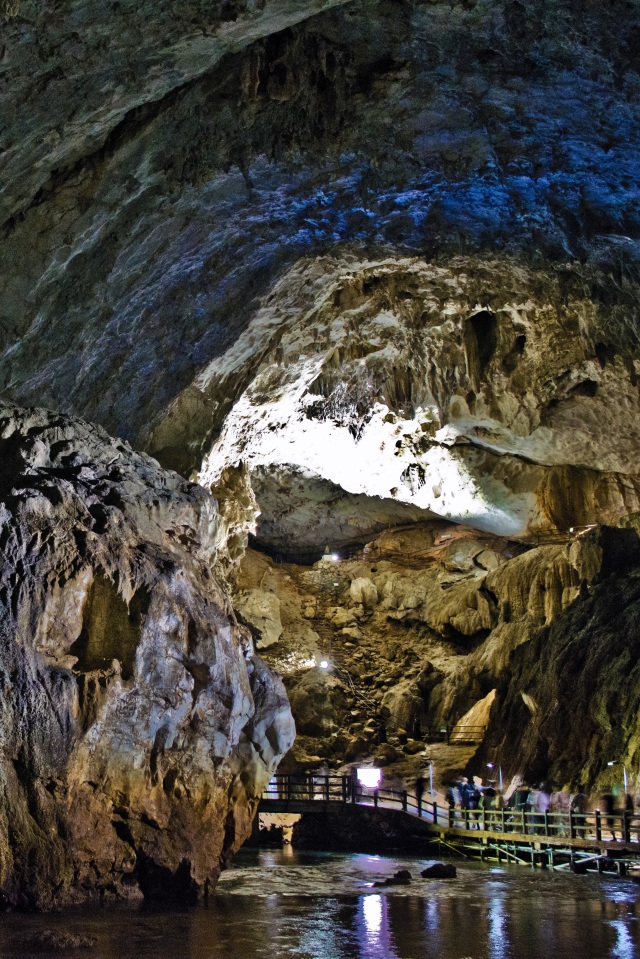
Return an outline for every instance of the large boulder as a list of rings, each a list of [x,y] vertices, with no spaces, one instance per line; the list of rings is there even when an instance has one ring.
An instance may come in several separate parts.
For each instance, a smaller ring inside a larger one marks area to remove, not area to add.
[[[421,871],[422,878],[441,879],[455,878],[457,874],[456,867],[452,864],[436,862]]]
[[[280,613],[280,600],[274,593],[259,589],[236,593],[234,599],[234,606],[244,619],[257,633],[256,644],[257,648],[266,648],[278,642],[282,632],[282,625]]]
[[[41,411],[0,406],[0,690],[0,890],[10,905],[43,907],[105,895],[193,896],[213,888],[221,869],[249,833],[260,793],[294,738],[293,723],[283,686],[254,654],[249,635],[236,623],[230,603],[212,573],[217,522],[216,503],[205,491],[82,421]]]
[[[341,681],[330,671],[317,667],[306,670],[291,680],[288,689],[289,698],[296,718],[296,725],[300,734],[310,736],[327,736],[336,731],[343,722],[348,705],[345,689]]]

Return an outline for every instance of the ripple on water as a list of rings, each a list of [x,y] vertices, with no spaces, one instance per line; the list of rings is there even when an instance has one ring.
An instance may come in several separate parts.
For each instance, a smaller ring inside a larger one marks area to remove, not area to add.
[[[460,862],[456,880],[423,880],[418,875],[430,859],[268,850],[241,852],[232,868],[221,879],[218,895],[210,906],[181,910],[132,907],[76,909],[49,916],[0,916],[0,959],[61,959],[65,955],[103,959],[426,959],[540,959],[578,956],[583,959],[634,959],[639,955],[638,888],[632,881],[589,876],[580,877],[515,867],[499,867]],[[92,950],[33,952],[26,940],[44,929],[60,929],[97,939]],[[389,877],[400,868],[409,869],[415,879],[410,886],[374,888],[372,882]]]

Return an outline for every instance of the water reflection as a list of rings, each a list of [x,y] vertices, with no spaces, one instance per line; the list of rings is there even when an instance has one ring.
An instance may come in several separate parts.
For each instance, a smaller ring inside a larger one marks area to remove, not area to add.
[[[490,959],[509,959],[510,953],[507,932],[507,919],[504,900],[500,892],[496,892],[489,903],[488,924],[489,954]]]
[[[617,959],[634,959],[637,955],[635,945],[628,927],[623,920],[617,920],[611,923],[611,924],[617,935],[617,940],[611,952],[611,956]]]
[[[380,895],[370,894],[362,897],[359,902],[359,940],[361,947],[360,955],[362,959],[397,959],[390,927],[387,897]]]
[[[583,959],[632,959],[640,954],[636,906],[640,889],[629,880],[545,873],[516,868],[491,872],[487,867],[465,863],[459,867],[456,880],[424,881],[417,876],[425,861],[393,858],[271,851],[243,853],[221,883],[220,892],[209,908],[179,911],[139,908],[76,910],[50,916],[0,916],[0,959],[37,959],[25,941],[27,936],[51,927],[97,937],[91,959],[176,959],[337,959],[464,959],[539,959],[543,957],[579,956]],[[371,891],[372,880],[390,875],[401,868],[409,868],[415,878],[411,885]],[[61,959],[58,953],[39,952],[40,959]]]

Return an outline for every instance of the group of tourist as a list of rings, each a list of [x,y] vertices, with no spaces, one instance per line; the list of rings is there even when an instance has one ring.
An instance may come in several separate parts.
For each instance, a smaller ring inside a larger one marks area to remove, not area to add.
[[[458,809],[471,829],[479,829],[481,816],[487,828],[514,828],[516,824],[515,816],[506,817],[505,813],[525,813],[527,825],[533,832],[543,834],[548,831],[560,836],[569,834],[569,813],[577,815],[576,832],[578,836],[586,835],[586,822],[581,817],[586,815],[589,805],[589,797],[582,785],[573,794],[567,786],[559,790],[553,783],[541,783],[531,786],[520,786],[513,790],[507,798],[496,788],[496,782],[492,780],[485,785],[480,777],[474,777],[471,781],[465,776],[447,788],[445,798],[452,810]],[[614,840],[614,814],[620,810],[615,809],[614,794],[604,794],[603,799],[604,812]],[[626,802],[627,810],[633,811],[633,801],[629,795]]]

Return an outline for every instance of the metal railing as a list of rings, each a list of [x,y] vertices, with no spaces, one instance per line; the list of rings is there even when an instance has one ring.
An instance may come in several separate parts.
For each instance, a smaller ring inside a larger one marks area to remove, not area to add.
[[[563,813],[555,812],[540,813],[521,809],[461,809],[439,804],[427,794],[419,795],[406,790],[387,788],[371,789],[363,786],[355,779],[349,776],[317,775],[291,775],[277,774],[267,785],[262,795],[262,800],[284,802],[291,804],[320,801],[325,803],[361,806],[402,811],[437,826],[472,833],[480,831],[556,840],[571,840],[640,842],[640,815],[622,811],[607,814],[598,810],[582,814],[574,812]]]

